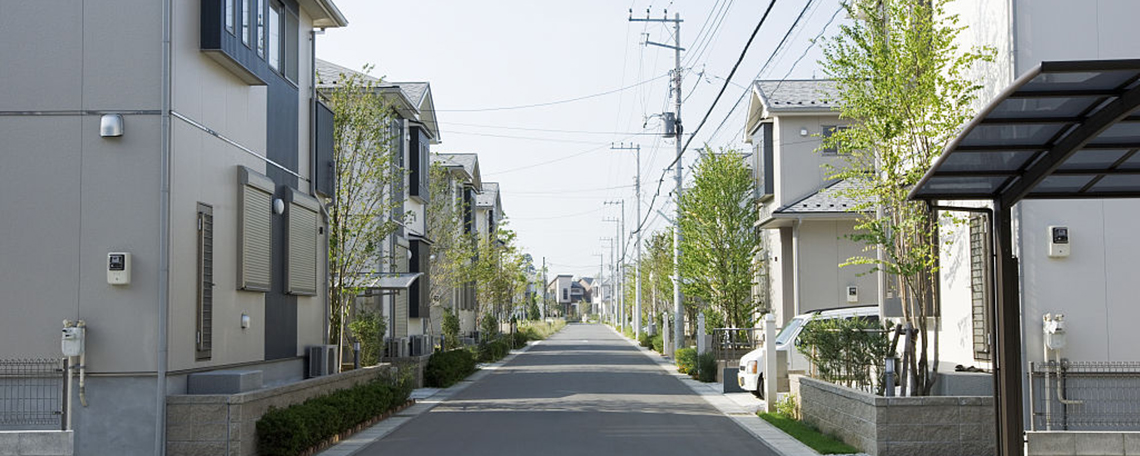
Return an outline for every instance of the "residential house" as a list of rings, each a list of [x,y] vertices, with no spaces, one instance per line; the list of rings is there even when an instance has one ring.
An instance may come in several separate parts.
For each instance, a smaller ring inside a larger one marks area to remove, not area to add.
[[[440,164],[449,170],[449,175],[454,177],[451,186],[456,196],[457,203],[463,212],[463,231],[465,235],[474,236],[477,232],[476,196],[483,191],[483,187],[477,154],[471,153],[442,153],[437,155]],[[475,282],[469,282],[460,289],[455,291],[452,302],[458,312],[462,334],[473,334],[476,330],[478,306]]]
[[[1135,179],[1094,174],[1046,177],[1036,191],[1069,192],[1066,200],[1032,195],[1012,206],[1012,254],[1017,260],[1017,286],[1020,298],[1021,369],[1045,363],[1043,316],[1063,314],[1068,341],[1059,355],[1073,363],[1091,362],[1121,367],[1140,362],[1140,334],[1133,328],[1140,311],[1134,304],[1135,259],[1140,253],[1134,230],[1140,220],[1140,202],[1135,199],[1100,199],[1080,194]],[[956,13],[967,27],[958,39],[961,46],[990,46],[997,52],[994,61],[980,64],[972,74],[984,87],[976,106],[980,110],[1003,98],[1006,88],[1046,61],[1133,59],[1140,54],[1140,43],[1128,37],[1140,3],[1097,1],[1076,9],[1067,3],[1018,0],[968,0],[950,4],[948,13]],[[989,310],[995,300],[993,291],[989,219],[987,214],[958,212],[970,223],[943,227],[943,239],[950,244],[941,255],[941,323],[938,336],[940,371],[947,372],[959,365],[990,369],[996,347],[992,336],[998,331]],[[1021,400],[1025,429],[1046,429],[1043,408],[1047,397],[1057,413],[1053,418],[1069,420],[1068,430],[1122,429],[1108,414],[1098,415],[1107,402],[1118,413],[1135,414],[1140,408],[1140,401],[1099,397],[1090,378],[1076,376],[1065,381],[1071,399],[1086,401],[1084,405],[1062,404],[1055,393],[1044,389],[1040,372],[1031,375],[1032,386],[1022,374]],[[1059,142],[1075,118],[1066,109],[1083,108],[1090,100],[1059,91],[1054,98],[1019,98],[1003,104],[1010,117],[1047,116],[1063,119],[1017,127],[1016,131],[994,129],[973,137],[990,140],[1004,138],[1033,144],[1043,134],[1050,143]],[[1111,165],[1113,169],[1137,169],[1135,152],[1140,146],[1131,117],[1105,131],[1100,137],[1059,167],[1064,172]],[[1127,64],[1114,73],[1068,72],[1038,77],[1041,83],[1069,82],[1063,90],[1098,90],[1107,97],[1096,103],[1105,103],[1125,92],[1132,80],[1122,81],[1107,90],[1095,87],[1127,73]],[[974,163],[996,174],[1007,163],[1024,163],[1040,149],[1003,151],[1001,160],[987,159],[995,155],[979,154]],[[1065,228],[1071,250],[1067,257],[1051,254],[1052,227]],[[955,206],[990,206],[990,200],[943,202]],[[1119,390],[1134,390],[1130,380],[1120,380]],[[1135,372],[1120,378],[1138,378]]]
[[[856,202],[843,195],[842,190],[852,182],[831,180],[826,166],[843,167],[845,158],[833,150],[819,150],[822,138],[845,125],[827,99],[835,91],[835,83],[825,80],[757,80],[752,85],[746,127],[746,141],[752,145],[751,166],[755,182],[755,198],[759,214],[757,225],[761,230],[761,247],[756,258],[759,265],[754,295],[762,305],[771,308],[781,325],[796,315],[813,310],[836,307],[879,304],[878,282],[867,266],[839,266],[850,258],[864,254],[864,245],[847,238],[855,232],[857,213],[852,212]]]
[[[430,85],[426,82],[389,82],[322,60],[316,60],[319,90],[332,90],[343,76],[354,75],[364,82],[369,82],[392,110],[391,131],[394,175],[399,176],[399,181],[388,185],[384,189],[395,204],[387,217],[398,222],[399,226],[383,247],[385,261],[374,268],[384,275],[375,281],[377,292],[362,300],[363,305],[379,310],[386,319],[386,337],[389,357],[426,354],[432,344],[425,339],[433,335],[430,317],[430,280],[428,264],[431,254],[430,241],[425,234],[425,211],[429,194],[430,145],[439,143],[440,137]]]
[[[558,308],[562,316],[566,316],[572,302],[571,289],[574,276],[566,274],[559,274],[552,279],[547,285],[547,290],[550,295],[554,297],[554,302],[558,304]]]
[[[333,183],[323,171],[331,158],[331,114],[314,100],[312,53],[315,29],[346,26],[346,20],[330,0],[222,0],[190,2],[123,1],[112,6],[90,2],[5,2],[0,20],[0,58],[5,88],[0,94],[0,208],[12,216],[0,218],[0,308],[0,358],[60,357],[60,324],[64,319],[86,322],[84,402],[70,396],[75,454],[162,454],[166,449],[166,396],[196,392],[190,376],[236,368],[258,373],[264,384],[285,384],[305,378],[305,347],[327,343],[326,224],[322,203]]]

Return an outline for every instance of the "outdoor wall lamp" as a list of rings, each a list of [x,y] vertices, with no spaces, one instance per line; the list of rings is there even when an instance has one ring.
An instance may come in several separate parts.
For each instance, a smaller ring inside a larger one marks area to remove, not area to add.
[[[809,132],[807,128],[805,127],[801,127],[800,134],[802,136],[808,136]]]
[[[100,128],[100,137],[122,137],[124,130],[124,123],[122,115],[118,114],[106,114],[101,117]]]
[[[274,214],[279,215],[283,214],[285,210],[285,204],[283,200],[279,198],[273,199],[273,210]]]

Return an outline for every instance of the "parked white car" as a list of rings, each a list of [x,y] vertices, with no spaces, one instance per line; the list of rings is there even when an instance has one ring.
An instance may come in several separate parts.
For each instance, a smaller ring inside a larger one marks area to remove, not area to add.
[[[788,353],[787,357],[788,363],[787,369],[789,373],[806,371],[809,363],[805,355],[799,351],[797,341],[804,327],[813,320],[862,318],[871,321],[879,321],[879,311],[877,306],[862,306],[820,310],[814,311],[796,316],[786,324],[778,334],[775,340],[777,351],[784,351]],[[762,397],[763,393],[763,369],[765,352],[764,345],[742,356],[739,363],[738,378],[738,383],[741,388]]]

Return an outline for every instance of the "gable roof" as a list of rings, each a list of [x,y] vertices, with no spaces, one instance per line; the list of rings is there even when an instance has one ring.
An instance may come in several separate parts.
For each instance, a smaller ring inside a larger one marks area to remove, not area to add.
[[[314,28],[321,28],[344,27],[348,25],[348,22],[339,9],[331,0],[300,0],[298,3],[301,8],[312,17]]]
[[[476,207],[493,207],[499,204],[499,183],[495,182],[484,182],[482,185],[482,192],[476,196]]]
[[[474,153],[441,153],[437,156],[444,162],[456,165],[461,166],[468,175],[472,184],[478,192],[482,192],[483,186],[480,174],[478,162],[478,155]]]
[[[784,111],[831,111],[835,106],[832,101],[837,91],[835,80],[759,80],[753,83],[761,101],[769,112]]]
[[[393,107],[400,116],[420,123],[427,129],[433,144],[438,144],[440,136],[429,82],[388,82],[360,71],[350,69],[318,58],[315,65],[319,89],[330,89],[336,87],[342,76],[357,76],[362,82],[374,84],[377,90],[386,100],[393,103]]]

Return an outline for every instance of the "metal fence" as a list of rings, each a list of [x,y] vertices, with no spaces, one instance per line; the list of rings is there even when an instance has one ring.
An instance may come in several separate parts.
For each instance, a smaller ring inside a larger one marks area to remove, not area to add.
[[[1140,431],[1140,362],[1074,362],[1062,360],[1062,362],[1030,363],[1030,408],[1033,430],[1126,431]]]
[[[715,328],[713,332],[712,350],[717,361],[726,367],[736,367],[741,357],[751,351],[760,346],[763,338],[763,328]]]
[[[62,429],[65,425],[63,418],[67,406],[66,402],[65,383],[66,361],[61,358],[42,358],[40,359],[0,359],[0,429]]]

